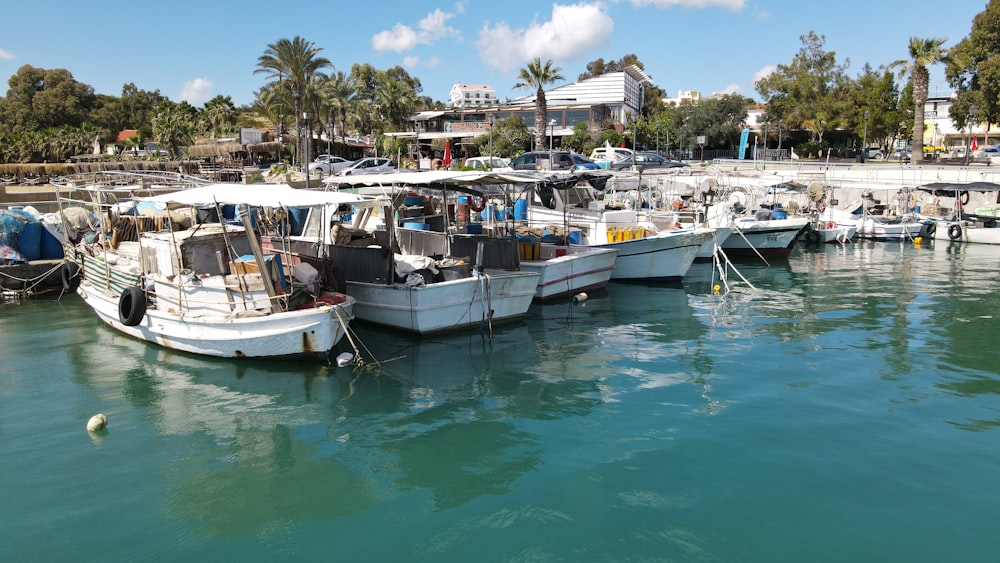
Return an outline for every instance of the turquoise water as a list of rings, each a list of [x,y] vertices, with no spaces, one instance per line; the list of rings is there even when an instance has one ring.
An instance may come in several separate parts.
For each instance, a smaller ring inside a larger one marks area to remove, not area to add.
[[[304,364],[226,362],[173,354],[121,336],[100,324],[78,298],[0,305],[0,561],[177,560],[515,561],[996,561],[1000,480],[1000,359],[995,342],[1000,304],[1000,248],[869,243],[801,251],[769,268],[742,262],[739,269],[758,289],[740,284],[728,297],[712,296],[712,268],[697,264],[683,285],[657,286],[614,284],[579,307],[566,303],[535,305],[526,321],[497,329],[492,343],[478,333],[418,340],[362,327],[359,336],[383,364],[357,371]],[[84,429],[89,416],[106,412],[110,428],[94,437]]]

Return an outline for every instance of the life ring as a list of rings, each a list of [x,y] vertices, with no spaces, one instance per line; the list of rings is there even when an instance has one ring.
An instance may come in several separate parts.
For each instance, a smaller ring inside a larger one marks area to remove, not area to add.
[[[915,194],[911,192],[907,194],[906,199],[907,210],[913,210],[916,206],[916,199]]]
[[[476,202],[476,196],[469,196],[469,206],[472,211],[477,212],[482,212],[486,208],[487,202],[487,197],[484,195],[480,195],[479,198],[480,203],[478,205]]]
[[[65,292],[70,293],[75,292],[80,283],[79,266],[74,262],[64,262],[60,268],[60,274],[62,287]]]
[[[936,233],[936,229],[937,223],[936,221],[930,221],[926,226],[925,230],[928,236],[932,236]]]
[[[146,304],[145,295],[142,289],[137,286],[130,286],[121,293],[119,300],[118,309],[120,322],[126,326],[136,326],[141,322],[146,310]]]
[[[961,238],[962,234],[962,227],[956,223],[949,226],[948,231],[948,235],[951,240],[957,240]]]
[[[969,203],[970,199],[970,195],[969,191],[962,191],[959,200],[961,201],[962,205],[966,205]]]
[[[814,230],[809,230],[806,235],[806,240],[811,243],[818,243],[820,240],[820,235],[818,231]]]

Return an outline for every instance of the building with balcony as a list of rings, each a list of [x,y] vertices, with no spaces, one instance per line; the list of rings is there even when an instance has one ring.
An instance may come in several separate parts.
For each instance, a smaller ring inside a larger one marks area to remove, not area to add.
[[[496,106],[499,102],[496,97],[495,89],[487,85],[478,85],[459,83],[455,83],[451,89],[449,95],[449,101],[450,107],[457,108],[470,108]]]
[[[643,108],[645,87],[652,84],[652,78],[636,66],[631,66],[624,70],[557,87],[546,91],[547,117],[543,127],[549,128],[549,134],[557,138],[571,135],[576,124],[582,122],[595,130],[613,126],[623,131],[632,114],[636,114]],[[531,131],[535,128],[535,93],[505,103],[489,106],[452,107],[446,110],[421,112],[408,119],[412,127],[410,131],[385,133],[389,136],[417,139],[428,146],[434,139],[449,139],[455,147],[464,140],[489,133],[492,124],[516,114],[520,116]]]

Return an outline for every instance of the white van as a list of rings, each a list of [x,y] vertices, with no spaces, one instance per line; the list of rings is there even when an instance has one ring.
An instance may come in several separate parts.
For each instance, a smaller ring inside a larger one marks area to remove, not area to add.
[[[630,149],[605,145],[605,146],[594,148],[590,155],[590,159],[600,164],[605,162],[610,163],[629,158],[634,155],[634,151]],[[602,165],[601,168],[609,168],[606,166]]]

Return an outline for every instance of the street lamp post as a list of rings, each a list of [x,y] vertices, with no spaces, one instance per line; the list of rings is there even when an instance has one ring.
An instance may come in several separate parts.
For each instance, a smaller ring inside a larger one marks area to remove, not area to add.
[[[867,132],[868,122],[870,118],[870,111],[866,110],[863,115],[864,119],[864,132],[863,136],[862,157],[862,162],[867,162]]]
[[[309,142],[310,132],[309,123],[312,116],[310,112],[302,112],[303,128],[305,132],[303,144],[304,149],[303,160],[303,166],[305,173],[305,189],[309,190],[309,182],[310,178],[309,169],[310,151]]]
[[[492,134],[492,130],[494,122],[494,118],[491,114],[489,117],[488,115],[489,135],[489,149],[490,163],[490,167],[492,167],[493,161],[493,151]]]
[[[552,158],[553,144],[554,128],[556,124],[556,120],[551,118],[548,123],[549,129],[549,165],[551,170],[553,165]]]
[[[976,109],[977,109],[975,104],[971,104],[969,108],[969,113],[967,141],[965,159],[965,165],[968,165],[970,161],[971,145],[971,139],[973,123],[975,119],[976,115]]]

